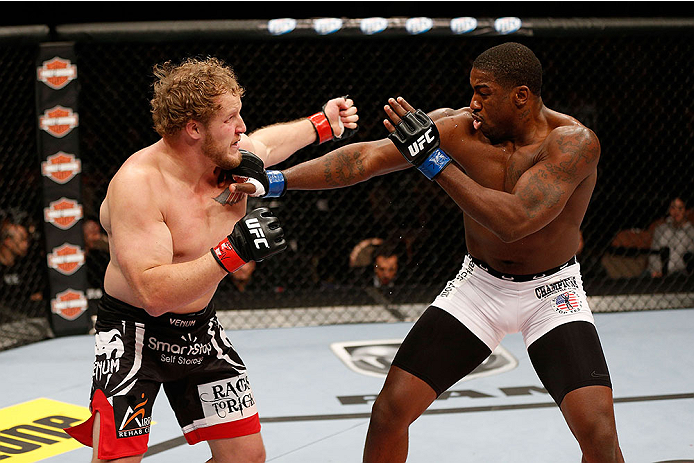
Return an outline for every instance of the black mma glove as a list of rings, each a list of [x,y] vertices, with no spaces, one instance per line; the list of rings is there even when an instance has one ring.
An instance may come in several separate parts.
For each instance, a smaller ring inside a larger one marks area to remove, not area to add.
[[[407,160],[421,171],[429,180],[433,180],[435,176],[449,164],[451,159],[446,153],[439,148],[440,140],[438,130],[430,117],[421,110],[406,113],[395,127],[395,132],[390,133],[388,137]]]
[[[221,267],[231,273],[252,259],[258,262],[268,257],[285,250],[287,246],[279,220],[268,208],[263,207],[253,210],[236,223],[231,234],[210,250]]]
[[[313,125],[316,132],[316,141],[312,144],[319,145],[323,143],[334,139],[343,140],[352,136],[358,131],[358,127],[355,129],[349,129],[343,126],[340,119],[339,121],[342,128],[342,133],[336,135],[333,130],[329,120],[325,112],[326,102],[322,107],[320,112],[318,112],[308,117],[309,120]],[[342,97],[346,99],[350,96],[346,95]]]
[[[249,183],[253,184],[256,188],[256,192],[249,195],[253,197],[273,198],[282,196],[286,190],[286,183],[284,175],[280,170],[265,170],[263,161],[256,155],[246,150],[241,149],[242,159],[240,165],[228,172],[229,174],[248,178]]]

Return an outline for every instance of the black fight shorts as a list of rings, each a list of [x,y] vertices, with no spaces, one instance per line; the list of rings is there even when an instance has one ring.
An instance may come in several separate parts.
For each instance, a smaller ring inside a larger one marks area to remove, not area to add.
[[[93,371],[90,406],[92,417],[84,423],[66,430],[73,437],[85,445],[92,446],[92,432],[94,413],[100,412],[100,426],[98,458],[106,460],[144,454],[147,449],[154,400],[162,386],[187,441],[191,445],[204,440],[237,437],[260,432],[260,424],[253,395],[243,362],[236,352],[217,319],[212,305],[194,314],[166,314],[153,318],[142,309],[131,306],[105,294],[99,303],[95,339],[95,358]]]

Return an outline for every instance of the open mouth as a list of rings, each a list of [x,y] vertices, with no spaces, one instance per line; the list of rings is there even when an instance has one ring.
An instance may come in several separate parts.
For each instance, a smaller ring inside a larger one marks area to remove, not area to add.
[[[482,119],[478,116],[476,114],[472,114],[473,122],[473,128],[476,130],[478,130],[482,124]]]

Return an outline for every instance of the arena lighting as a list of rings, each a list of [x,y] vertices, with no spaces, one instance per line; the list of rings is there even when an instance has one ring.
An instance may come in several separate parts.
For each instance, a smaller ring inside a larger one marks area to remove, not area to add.
[[[517,31],[522,27],[522,22],[520,18],[514,17],[499,17],[494,22],[494,29],[500,34],[504,35],[512,33]]]
[[[478,22],[476,18],[470,17],[459,17],[451,19],[450,23],[450,27],[451,31],[455,34],[463,34],[471,32],[477,28]]]
[[[267,30],[271,35],[278,36],[303,31],[311,30],[319,35],[326,36],[341,31],[360,32],[364,35],[369,36],[378,34],[390,29],[394,31],[403,31],[410,35],[417,35],[429,32],[434,29],[439,30],[448,29],[454,34],[458,35],[470,33],[482,27],[479,20],[473,17],[439,18],[422,17],[400,18],[370,17],[364,18],[347,18],[325,17],[309,19],[280,18],[272,19],[267,22]],[[485,20],[486,28],[499,34],[508,34],[518,31],[522,24],[520,18],[510,17],[503,17],[495,20]]]
[[[320,35],[328,35],[334,33],[338,31],[342,28],[343,24],[343,20],[339,18],[319,18],[314,20],[313,21],[313,29]]]
[[[359,27],[362,33],[366,35],[373,35],[382,32],[388,28],[389,23],[387,18],[379,17],[372,17],[368,18],[364,18],[359,21]]]

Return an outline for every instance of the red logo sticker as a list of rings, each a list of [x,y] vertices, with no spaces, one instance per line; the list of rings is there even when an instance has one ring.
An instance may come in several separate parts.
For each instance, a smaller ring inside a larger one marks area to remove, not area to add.
[[[60,151],[55,154],[47,157],[46,161],[42,162],[42,174],[57,183],[64,184],[70,181],[77,174],[81,172],[81,162],[75,155]]]
[[[37,79],[53,89],[58,90],[63,88],[71,81],[77,78],[77,67],[72,64],[70,60],[60,58],[56,56],[53,59],[43,62],[41,67],[37,67]]]
[[[41,130],[44,130],[56,138],[61,138],[67,135],[71,130],[79,125],[79,118],[78,114],[73,112],[72,108],[68,108],[58,105],[54,107],[46,110],[43,115],[39,117],[39,125]]]
[[[48,208],[44,208],[44,218],[45,222],[51,223],[62,230],[66,230],[70,228],[83,217],[83,207],[75,200],[74,200],[63,197],[50,203]]]
[[[86,311],[88,303],[87,299],[82,291],[80,291],[68,288],[64,291],[56,294],[56,297],[51,302],[51,308],[52,312],[70,321],[74,320]]]
[[[65,275],[72,275],[84,265],[85,261],[85,252],[78,246],[67,243],[64,244],[53,249],[51,253],[47,256],[48,266]]]

